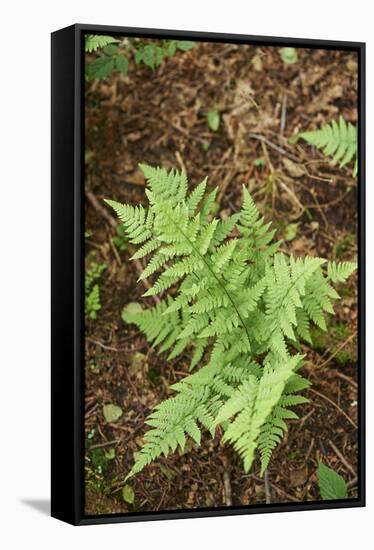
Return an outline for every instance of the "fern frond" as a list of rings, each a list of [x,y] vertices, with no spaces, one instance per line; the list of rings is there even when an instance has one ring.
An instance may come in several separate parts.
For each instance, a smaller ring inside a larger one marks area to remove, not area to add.
[[[85,35],[85,52],[90,53],[97,50],[98,48],[102,48],[106,45],[119,42],[120,41],[110,36],[102,35]]]
[[[345,282],[350,276],[357,268],[357,264],[354,262],[344,262],[340,263],[332,262],[328,262],[328,278],[334,283]]]
[[[235,419],[230,423],[224,435],[223,440],[231,442],[242,458],[245,472],[248,472],[253,462],[255,450],[258,444],[258,439],[261,432],[261,428],[274,408],[279,403],[286,383],[294,371],[301,359],[301,356],[297,355],[283,363],[278,363],[273,366],[269,364],[265,364],[263,374],[259,382],[253,379],[251,389],[240,387],[230,400],[235,405],[231,408],[227,406],[227,413],[234,412],[228,416],[234,415],[239,412]],[[247,398],[244,403],[238,398],[243,392]],[[225,420],[229,419],[227,414],[222,416]]]
[[[132,243],[137,244],[142,243],[151,237],[152,220],[151,216],[146,217],[146,213],[142,205],[135,207],[110,200],[106,200],[105,202],[114,209],[114,210],[123,224],[127,236]]]
[[[178,340],[178,348],[175,347],[169,356],[170,359],[178,355],[185,349],[189,342],[188,338],[182,339],[179,338],[185,324],[187,320],[186,315],[176,312],[164,315],[168,307],[169,301],[163,301],[150,308],[143,310],[139,304],[129,304],[122,310],[122,320],[129,324],[135,324],[145,335],[147,339],[152,345],[160,347],[160,351],[165,351],[176,345]]]
[[[355,160],[357,156],[357,127],[348,122],[348,124],[341,115],[338,122],[334,121],[323,126],[318,130],[300,133],[298,136],[317,148],[322,149],[325,155],[333,157],[333,163],[339,162],[339,166],[342,167],[349,163],[351,160]],[[357,172],[356,159],[353,174],[355,176]]]
[[[196,212],[198,205],[201,201],[204,196],[206,188],[207,182],[207,178],[205,178],[192,192],[187,199],[187,203],[190,217],[191,216],[193,216]]]
[[[293,354],[301,339],[311,342],[310,321],[326,331],[325,315],[333,313],[333,301],[339,297],[332,284],[344,281],[355,270],[355,264],[348,262],[342,264],[328,263],[325,269],[326,260],[314,257],[294,259],[278,251],[280,242],[272,242],[274,231],[261,215],[247,189],[243,187],[243,203],[241,211],[223,220],[216,218],[216,189],[206,194],[206,178],[188,195],[186,174],[140,165],[147,182],[148,210],[107,200],[123,224],[125,233],[131,241],[142,245],[132,258],[144,258],[145,268],[139,279],[152,278],[152,285],[143,296],[149,296],[163,293],[170,289],[169,296],[154,307],[144,310],[138,305],[125,307],[123,321],[136,324],[150,343],[161,351],[169,350],[169,359],[176,357],[188,347],[194,349],[190,366],[196,370],[172,386],[175,396],[158,405],[147,421],[151,428],[145,435],[146,442],[138,454],[130,475],[134,475],[162,454],[173,453],[179,445],[183,450],[187,437],[199,443],[201,429],[206,429],[214,436],[216,426],[221,425],[224,430],[223,440],[232,444],[242,458],[245,471],[249,470],[257,451],[260,455],[263,471],[287,427],[286,420],[298,418],[292,407],[305,403],[305,398],[295,394],[308,388],[308,383],[297,371],[301,363],[301,356]],[[203,359],[209,361],[202,367]]]
[[[296,419],[295,414],[290,408],[301,404],[309,403],[309,400],[303,396],[293,394],[309,387],[310,383],[304,378],[298,374],[292,374],[286,383],[281,397],[278,403],[270,414],[261,428],[258,440],[258,446],[261,462],[261,470],[260,474],[262,476],[268,465],[274,450],[283,438],[284,433],[288,428],[285,419],[290,418]]]
[[[186,441],[186,434],[193,438],[195,442],[199,444],[201,433],[195,421],[202,417],[206,420],[209,415],[209,408],[208,391],[203,388],[196,388],[194,393],[187,396],[181,394],[158,405],[147,421],[145,422],[153,428],[144,435],[145,443],[136,457],[136,461],[132,469],[126,479],[141,471],[145,466],[153,461],[159,456],[163,454],[166,456],[171,452],[175,452],[178,446],[183,452]]]

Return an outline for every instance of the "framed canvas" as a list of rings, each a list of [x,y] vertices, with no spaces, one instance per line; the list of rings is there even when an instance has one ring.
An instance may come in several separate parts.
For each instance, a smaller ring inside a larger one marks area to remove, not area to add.
[[[52,516],[76,525],[100,523],[352,507],[365,505],[365,240],[364,225],[365,145],[365,46],[361,43],[87,25],[75,25],[52,33]]]

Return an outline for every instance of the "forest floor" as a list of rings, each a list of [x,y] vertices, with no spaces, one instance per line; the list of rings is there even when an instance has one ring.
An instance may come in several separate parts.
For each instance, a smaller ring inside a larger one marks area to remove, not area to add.
[[[128,482],[135,494],[132,504],[122,499],[124,480],[141,445],[145,419],[155,405],[170,395],[169,385],[188,373],[188,354],[171,361],[150,347],[138,329],[121,321],[121,311],[128,302],[152,303],[151,299],[141,297],[145,289],[137,280],[142,265],[130,261],[131,248],[116,231],[117,222],[103,202],[104,197],[132,204],[146,203],[143,177],[138,167],[139,162],[187,170],[191,188],[208,175],[210,187],[218,186],[219,214],[224,216],[240,209],[242,184],[247,184],[266,220],[272,220],[284,249],[300,256],[311,255],[340,260],[357,260],[357,180],[352,177],[352,166],[337,168],[321,153],[302,141],[291,144],[288,140],[298,132],[316,128],[343,115],[348,122],[357,123],[357,61],[353,52],[298,49],[298,63],[284,66],[277,48],[200,43],[193,50],[167,58],[157,70],[130,64],[127,78],[114,73],[104,80],[86,83],[86,269],[93,261],[107,265],[100,279],[101,308],[95,321],[87,318],[85,351],[86,513],[96,514],[265,504],[264,480],[259,475],[259,463],[255,463],[249,475],[243,474],[240,458],[217,438],[204,437],[200,449],[191,443],[185,453],[159,459]],[[289,430],[274,454],[269,467],[270,502],[295,502],[320,500],[315,468],[321,458],[349,481],[349,496],[356,497],[358,443],[357,414],[357,276],[345,285],[326,334],[315,330],[313,348],[303,345],[307,358],[305,370],[313,386],[305,393],[311,402],[299,408],[300,421],[289,421]],[[108,424],[103,415],[103,405],[117,404],[124,414],[116,421]],[[211,131],[207,123],[207,112],[213,108],[220,115],[219,131]]]

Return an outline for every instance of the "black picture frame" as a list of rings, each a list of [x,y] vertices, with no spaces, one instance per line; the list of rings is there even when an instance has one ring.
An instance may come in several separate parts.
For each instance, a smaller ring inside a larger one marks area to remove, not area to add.
[[[52,381],[51,420],[52,438],[51,461],[51,516],[75,525],[231,515],[354,507],[365,506],[365,47],[365,43],[292,38],[264,37],[202,32],[151,29],[96,25],[76,24],[52,33],[52,276]],[[358,419],[359,427],[358,498],[338,501],[316,501],[308,503],[295,503],[137,513],[88,516],[84,514],[84,395],[84,313],[84,114],[84,33],[119,35],[153,38],[169,38],[247,44],[348,50],[357,52],[359,77],[358,90],[358,134],[359,156],[358,179],[359,184],[358,203],[358,261],[359,267],[358,288],[359,294],[358,365],[359,404]]]

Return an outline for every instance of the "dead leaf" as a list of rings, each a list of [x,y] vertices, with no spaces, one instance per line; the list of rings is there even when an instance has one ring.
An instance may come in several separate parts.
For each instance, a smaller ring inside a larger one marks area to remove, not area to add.
[[[140,170],[136,170],[133,174],[125,176],[127,177],[125,178],[128,183],[132,183],[136,185],[144,185],[144,174]]]
[[[304,485],[308,478],[308,469],[307,465],[306,465],[301,468],[293,470],[290,473],[290,486],[292,487],[296,487],[302,485]]]
[[[298,164],[292,161],[288,158],[287,157],[283,157],[282,161],[288,174],[293,178],[299,178],[305,175],[305,168],[300,164]]]

